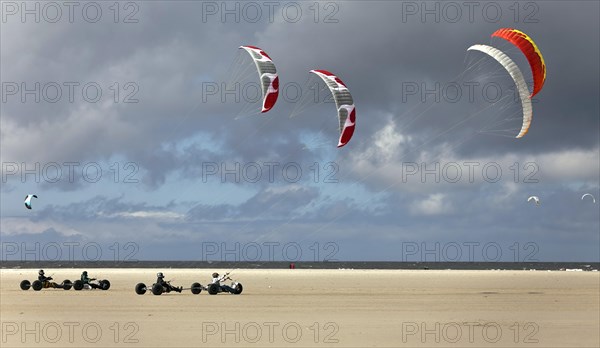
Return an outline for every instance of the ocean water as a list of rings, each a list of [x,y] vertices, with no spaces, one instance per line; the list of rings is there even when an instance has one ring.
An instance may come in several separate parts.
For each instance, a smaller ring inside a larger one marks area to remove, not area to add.
[[[578,262],[382,262],[370,261],[366,262],[348,261],[336,261],[334,262],[293,262],[295,269],[385,269],[392,270],[396,269],[417,270],[540,270],[576,270],[591,271],[600,269],[600,263]],[[213,269],[217,270],[230,269],[286,269],[290,268],[291,263],[278,261],[260,262],[191,261],[0,261],[0,267],[4,269],[33,268],[156,268],[165,269],[172,268],[195,269]]]

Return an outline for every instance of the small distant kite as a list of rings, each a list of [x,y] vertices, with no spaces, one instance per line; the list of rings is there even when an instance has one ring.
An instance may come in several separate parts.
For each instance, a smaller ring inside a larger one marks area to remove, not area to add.
[[[584,194],[581,198],[581,200],[584,200],[586,196],[588,196],[592,198],[592,202],[595,203],[596,203],[595,197],[591,194],[589,193]]]
[[[32,209],[31,204],[31,199],[34,198],[38,198],[37,195],[28,194],[25,198],[24,204],[27,209]]]
[[[540,200],[539,197],[535,196],[530,196],[527,201],[528,202],[534,201],[537,206],[541,205],[540,204]]]

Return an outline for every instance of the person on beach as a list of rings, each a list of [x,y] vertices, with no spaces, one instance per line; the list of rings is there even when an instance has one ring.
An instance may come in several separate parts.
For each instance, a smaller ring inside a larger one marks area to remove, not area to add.
[[[159,284],[165,288],[169,291],[175,291],[181,293],[183,288],[182,287],[178,287],[172,286],[169,282],[164,280],[165,277],[164,276],[162,272],[158,272],[160,273],[157,273],[157,279],[156,283]]]
[[[54,278],[50,277],[46,277],[45,274],[44,270],[40,269],[38,273],[38,280],[42,282],[48,282],[52,280]]]
[[[86,284],[95,289],[96,288],[100,288],[100,286],[98,284],[94,283],[89,283],[92,281],[97,279],[95,278],[90,278],[88,277],[88,273],[87,271],[83,271],[81,275],[81,280],[85,286],[85,284]]]
[[[227,275],[227,274],[222,277],[221,278],[217,272],[214,272],[212,275],[212,283],[215,284],[219,285],[222,290],[222,291],[229,292],[233,292],[233,288],[230,287],[226,285],[221,285],[220,282],[228,278]]]
[[[51,277],[46,277],[43,269],[40,269],[38,273],[38,280],[42,282],[44,285],[44,287],[56,287],[59,285],[55,282],[52,282],[53,278],[50,276]]]

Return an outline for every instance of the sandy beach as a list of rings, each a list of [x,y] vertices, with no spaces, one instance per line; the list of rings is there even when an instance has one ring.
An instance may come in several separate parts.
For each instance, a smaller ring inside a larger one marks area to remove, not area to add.
[[[549,347],[600,347],[600,272],[496,271],[364,270],[237,270],[231,275],[245,286],[242,295],[219,294],[211,297],[206,291],[196,296],[189,291],[154,296],[150,292],[140,296],[134,292],[135,283],[143,282],[149,285],[155,281],[157,271],[163,271],[173,284],[188,287],[194,282],[209,283],[211,270],[89,269],[90,276],[109,280],[112,284],[108,291],[44,289],[40,292],[19,290],[19,282],[24,279],[34,280],[38,270],[4,269],[0,272],[2,347],[124,346],[131,347],[255,347],[272,346],[317,347],[414,347],[479,346],[500,347],[524,346]],[[77,279],[82,271],[77,269],[46,270],[58,281]]]

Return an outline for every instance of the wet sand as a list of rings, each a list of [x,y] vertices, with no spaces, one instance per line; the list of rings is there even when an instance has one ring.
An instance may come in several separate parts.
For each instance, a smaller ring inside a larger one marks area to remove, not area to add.
[[[24,279],[33,280],[38,270],[4,269],[0,271],[1,347],[95,347],[125,346],[130,347],[279,347],[283,346],[306,347],[444,347],[448,346],[495,347],[600,347],[600,272],[379,270],[238,270],[231,274],[244,285],[242,295],[219,294],[212,296],[205,292],[195,296],[189,290],[155,296],[149,292],[141,296],[134,292],[135,283],[143,282],[150,286],[155,280],[157,271],[163,271],[173,284],[188,287],[194,282],[209,283],[212,270],[89,269],[90,276],[110,280],[111,287],[109,291],[44,289],[40,292],[19,290],[19,282]],[[78,279],[82,270],[75,269],[46,270],[58,281]]]

